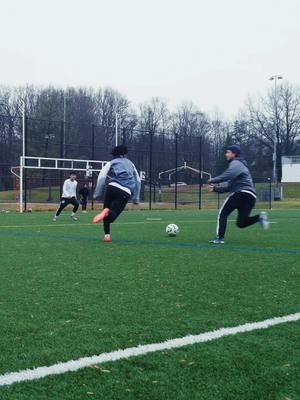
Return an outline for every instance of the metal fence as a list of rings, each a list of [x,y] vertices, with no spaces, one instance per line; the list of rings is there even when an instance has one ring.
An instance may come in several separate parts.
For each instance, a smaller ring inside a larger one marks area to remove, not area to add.
[[[214,170],[217,161],[210,149],[209,140],[203,135],[184,135],[175,130],[171,131],[161,131],[121,128],[118,131],[118,141],[127,145],[129,149],[128,157],[133,161],[141,175],[142,182],[141,200],[148,209],[167,208],[183,209],[190,208],[218,208],[225,196],[207,192],[205,188],[207,180]],[[26,155],[34,157],[78,159],[107,161],[111,159],[110,153],[116,139],[116,131],[115,127],[81,124],[66,124],[62,121],[51,121],[26,117],[23,126],[25,137],[24,146]],[[18,174],[19,158],[22,152],[22,124],[20,120],[15,120],[15,125],[11,126],[9,119],[0,118],[0,131],[7,135],[7,146],[2,150],[0,162],[0,203],[13,204],[19,201],[19,185]],[[67,175],[66,171],[40,169],[36,170],[26,169],[24,176],[25,208],[31,208],[38,204],[48,208],[59,201],[62,184]],[[264,177],[255,177],[259,201],[264,203],[265,208],[271,207],[277,193],[270,180]],[[98,174],[92,171],[80,171],[78,175],[79,188],[85,183],[89,183],[91,198]],[[90,206],[95,206],[92,200]]]

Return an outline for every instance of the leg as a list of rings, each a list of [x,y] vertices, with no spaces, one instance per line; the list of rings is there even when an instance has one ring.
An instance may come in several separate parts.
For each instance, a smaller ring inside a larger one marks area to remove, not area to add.
[[[72,215],[73,215],[77,212],[79,205],[79,203],[77,199],[76,198],[72,198],[70,202],[73,206],[73,210]]]
[[[63,209],[70,203],[69,199],[65,198],[62,198],[60,203],[59,207],[56,212],[55,217],[58,217]]]
[[[112,186],[108,186],[106,194],[104,204],[104,208],[109,208],[109,214],[103,219],[104,225],[104,230],[105,234],[110,234],[110,224],[116,220],[116,219],[121,213],[124,209],[130,197],[128,193],[118,188]]]
[[[258,222],[259,222],[259,216],[258,214],[254,216],[249,216],[255,204],[256,199],[251,195],[250,194],[241,192],[242,193],[239,193],[240,200],[240,204],[238,208],[238,216],[237,221],[236,223],[239,228],[245,228]]]
[[[219,211],[217,227],[216,233],[219,238],[224,238],[226,230],[227,224],[227,219],[230,214],[236,209],[238,205],[237,198],[237,193],[234,193],[234,194],[227,197]]]

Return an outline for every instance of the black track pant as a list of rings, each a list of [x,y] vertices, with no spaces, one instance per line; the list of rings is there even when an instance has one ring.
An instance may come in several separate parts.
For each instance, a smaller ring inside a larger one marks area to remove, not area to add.
[[[84,197],[81,199],[82,211],[86,211],[87,205],[87,197]]]
[[[236,223],[239,228],[244,228],[253,224],[257,223],[259,220],[259,215],[249,216],[255,204],[256,199],[251,194],[243,192],[237,192],[232,195],[228,196],[224,202],[219,212],[218,218],[217,231],[217,235],[224,238],[226,229],[228,216],[235,210],[238,209],[238,215]]]
[[[104,233],[109,235],[110,231],[110,224],[116,220],[116,219],[121,213],[124,209],[130,197],[130,195],[121,189],[118,188],[111,185],[108,185],[105,196],[104,203],[104,208],[109,208],[110,211],[108,216],[103,220],[104,224]]]
[[[75,214],[79,206],[79,204],[78,200],[74,197],[70,198],[66,198],[62,197],[61,200],[60,205],[57,211],[56,212],[56,216],[58,217],[63,209],[69,205],[70,204],[74,205],[73,206],[73,211]]]

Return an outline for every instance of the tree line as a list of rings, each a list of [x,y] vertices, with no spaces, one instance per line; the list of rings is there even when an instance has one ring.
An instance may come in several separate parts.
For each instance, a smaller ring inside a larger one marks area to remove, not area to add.
[[[125,95],[113,89],[74,88],[62,89],[52,87],[42,88],[33,86],[21,87],[0,86],[0,173],[2,181],[0,188],[9,186],[8,179],[10,167],[18,164],[22,149],[22,110],[25,104],[28,128],[27,154],[34,156],[88,159],[107,159],[111,148],[115,143],[116,119],[118,126],[119,140],[125,142],[130,147],[130,156],[141,170],[149,171],[150,167],[154,177],[159,172],[187,162],[191,166],[216,174],[225,166],[224,153],[227,145],[237,142],[241,145],[254,177],[261,180],[272,176],[274,144],[276,144],[277,162],[276,170],[278,182],[281,180],[281,155],[300,155],[300,93],[299,88],[288,83],[284,83],[262,96],[249,98],[242,106],[236,118],[232,121],[218,113],[210,115],[191,102],[181,103],[175,110],[170,110],[166,102],[157,97],[134,107]]]

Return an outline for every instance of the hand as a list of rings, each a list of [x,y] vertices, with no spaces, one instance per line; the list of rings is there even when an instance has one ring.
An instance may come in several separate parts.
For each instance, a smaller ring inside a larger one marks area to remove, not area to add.
[[[207,188],[209,192],[213,192],[214,190],[214,186],[215,185],[211,184],[210,185],[209,184]]]

